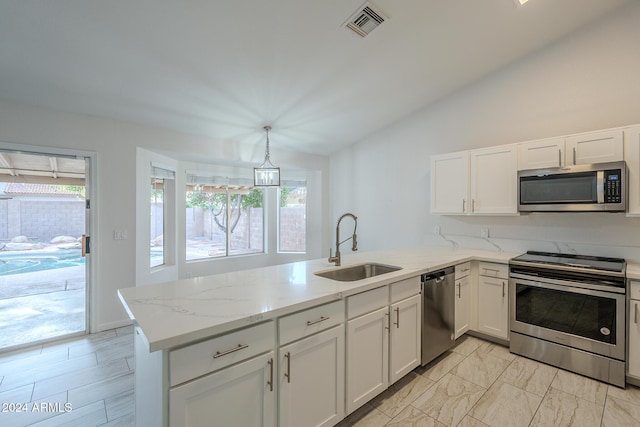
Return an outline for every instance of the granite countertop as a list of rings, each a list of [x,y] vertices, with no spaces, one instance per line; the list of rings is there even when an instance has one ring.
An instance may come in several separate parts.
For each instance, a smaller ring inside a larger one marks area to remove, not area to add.
[[[353,282],[340,282],[316,276],[315,272],[336,268],[325,259],[313,260],[175,281],[158,284],[120,289],[118,294],[128,314],[142,331],[152,352],[182,345],[286,314],[336,300],[380,286],[460,263],[472,260],[500,262],[505,263],[517,254],[513,253],[459,249],[420,247],[416,248],[348,254],[342,257],[342,267],[367,262],[375,262],[403,267],[401,270]]]

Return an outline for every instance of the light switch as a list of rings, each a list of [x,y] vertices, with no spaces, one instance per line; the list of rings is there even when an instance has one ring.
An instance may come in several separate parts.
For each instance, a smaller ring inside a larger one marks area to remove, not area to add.
[[[114,230],[113,235],[114,240],[126,240],[127,238],[127,231],[124,229],[120,229],[118,230]]]

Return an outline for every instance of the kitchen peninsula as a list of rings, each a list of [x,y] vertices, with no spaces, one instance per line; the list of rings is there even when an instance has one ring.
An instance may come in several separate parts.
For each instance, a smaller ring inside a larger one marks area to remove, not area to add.
[[[325,259],[306,261],[151,285],[120,289],[119,297],[136,327],[136,417],[138,426],[147,425],[169,426],[184,422],[186,401],[203,392],[198,384],[204,379],[209,380],[208,389],[217,382],[228,381],[233,368],[245,377],[247,372],[253,372],[255,378],[246,384],[251,389],[265,389],[257,397],[263,410],[256,412],[265,425],[285,425],[293,412],[310,410],[304,403],[305,396],[282,397],[283,389],[295,375],[292,346],[303,344],[310,335],[313,340],[325,339],[332,344],[330,355],[336,359],[333,367],[338,381],[330,386],[337,390],[333,399],[335,416],[326,422],[331,426],[348,414],[349,408],[344,408],[344,393],[345,323],[353,323],[351,314],[370,304],[371,296],[383,294],[384,304],[395,303],[394,294],[403,299],[419,292],[420,274],[471,261],[506,264],[515,253],[424,247],[344,255],[342,269],[351,265],[373,262],[401,267],[399,270],[352,282],[344,282],[318,277],[315,273],[336,268]],[[206,414],[208,403],[190,408],[192,419],[200,414]],[[304,331],[295,329],[294,320],[302,315],[307,316]],[[318,368],[318,382],[327,378],[326,371]],[[273,363],[278,347],[283,357],[280,363]],[[278,412],[275,395],[279,390],[280,394]],[[216,396],[217,402],[225,402],[220,396]],[[381,313],[389,313],[388,305]],[[242,396],[250,390],[240,390]]]

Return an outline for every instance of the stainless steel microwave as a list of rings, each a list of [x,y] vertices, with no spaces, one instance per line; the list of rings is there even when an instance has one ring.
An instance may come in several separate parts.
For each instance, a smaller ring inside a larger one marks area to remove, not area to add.
[[[627,205],[627,169],[624,161],[605,163],[520,171],[518,172],[519,206],[519,212],[625,212]]]

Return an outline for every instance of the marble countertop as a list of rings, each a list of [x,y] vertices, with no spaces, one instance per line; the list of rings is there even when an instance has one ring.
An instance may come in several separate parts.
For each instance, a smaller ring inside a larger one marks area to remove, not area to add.
[[[368,262],[374,262],[399,266],[401,270],[353,282],[340,282],[316,276],[315,272],[336,268],[325,259],[313,260],[175,281],[158,284],[119,289],[118,294],[129,316],[141,329],[149,345],[149,351],[168,349],[300,310],[339,299],[383,285],[470,260],[501,262],[505,263],[511,258],[520,254],[513,253],[460,249],[421,247],[349,254],[342,257],[342,267]]]
[[[628,279],[632,279],[636,280],[640,279],[640,265],[636,264],[627,264],[626,273],[627,280]]]

